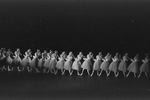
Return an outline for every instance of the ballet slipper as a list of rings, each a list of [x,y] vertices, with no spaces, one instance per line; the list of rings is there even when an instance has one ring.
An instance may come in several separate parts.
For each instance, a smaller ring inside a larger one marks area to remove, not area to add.
[[[9,69],[8,67],[8,71],[12,71]]]
[[[115,78],[116,77],[119,75],[115,74]]]
[[[146,72],[145,75],[147,79],[148,77],[148,76]]]
[[[93,76],[94,72],[93,70],[91,76]]]
[[[141,74],[140,76],[139,74],[137,78],[140,78]]]
[[[110,75],[110,71],[108,74],[106,73],[108,77]]]
[[[115,75],[118,77],[119,73],[119,72]]]
[[[84,74],[80,74],[78,71],[78,75],[81,76]]]
[[[99,75],[100,77],[102,73],[102,70]]]
[[[130,72],[125,76],[128,77],[130,73]]]

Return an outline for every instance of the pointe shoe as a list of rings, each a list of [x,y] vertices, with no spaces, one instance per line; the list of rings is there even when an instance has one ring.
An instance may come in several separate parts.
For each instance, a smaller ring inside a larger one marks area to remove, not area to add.
[[[116,76],[118,77],[119,73],[118,72]]]
[[[28,70],[28,72],[31,72],[31,70]]]
[[[19,73],[21,71],[18,67],[17,69]]]
[[[107,74],[107,78],[109,75],[111,74]]]
[[[116,74],[115,77],[118,77],[118,74]]]
[[[115,75],[115,77],[118,77],[118,75]]]
[[[79,76],[81,76],[83,75],[78,73]]]
[[[18,69],[18,73],[19,72],[22,70]]]
[[[130,75],[128,74],[125,76],[128,77]]]
[[[63,76],[65,73],[62,73]]]
[[[8,71],[10,71],[12,70],[8,68]]]
[[[71,71],[70,76],[73,74]]]

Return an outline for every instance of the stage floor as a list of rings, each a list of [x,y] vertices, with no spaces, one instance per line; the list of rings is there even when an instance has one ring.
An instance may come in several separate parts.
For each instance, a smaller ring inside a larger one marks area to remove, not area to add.
[[[127,78],[124,78],[121,74],[120,76],[116,78],[112,75],[110,77],[106,77],[104,73],[103,73],[101,77],[99,77],[95,75],[92,77],[86,75],[86,73],[82,76],[73,75],[73,76],[66,75],[62,76],[60,74],[56,75],[48,74],[26,73],[13,73],[1,72],[0,75],[0,99],[3,100],[78,100],[92,100],[90,99],[97,100],[146,100],[150,99],[150,78],[145,78],[144,74],[143,76],[138,79],[139,78],[133,78],[133,77],[132,73],[131,76]]]

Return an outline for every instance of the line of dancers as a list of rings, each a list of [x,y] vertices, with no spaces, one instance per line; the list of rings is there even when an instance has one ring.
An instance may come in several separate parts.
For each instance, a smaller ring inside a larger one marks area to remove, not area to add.
[[[31,49],[29,49],[24,53],[26,54],[21,54],[20,49],[15,49],[17,50],[13,53],[10,49],[6,50],[4,49],[6,48],[1,48],[0,51],[0,70],[3,71],[9,71],[9,72],[13,71],[22,72],[24,71],[40,73],[47,73],[58,74],[58,70],[59,72],[60,70],[62,75],[69,73],[69,75],[76,74],[80,76],[84,74],[88,74],[89,76],[93,76],[96,71],[97,76],[101,76],[104,71],[107,76],[108,76],[112,73],[114,73],[115,78],[116,77],[121,73],[125,76],[123,77],[128,77],[132,72],[135,78],[136,77],[140,77],[142,73],[147,77],[148,77],[149,71],[149,56],[150,55],[146,54],[144,59],[140,60],[139,58],[139,54],[136,54],[134,58],[132,59],[129,58],[128,53],[126,53],[123,57],[118,53],[116,53],[114,57],[109,53],[107,53],[103,58],[102,52],[99,52],[95,59],[92,52],[90,52],[86,55],[88,56],[84,56],[82,52],[79,52],[79,53],[76,58],[73,53],[74,52],[69,52],[68,56],[64,50],[59,56],[57,51],[52,52],[54,51],[50,50],[48,53],[45,49],[42,53],[39,49],[32,55]],[[139,63],[142,61],[142,64]]]

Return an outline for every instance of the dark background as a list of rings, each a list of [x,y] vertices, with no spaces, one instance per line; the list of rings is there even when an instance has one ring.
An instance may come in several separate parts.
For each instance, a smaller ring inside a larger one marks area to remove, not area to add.
[[[143,54],[150,51],[150,41],[149,37],[150,27],[150,2],[143,0],[104,0],[68,0],[4,0],[0,2],[0,46],[12,49],[20,48],[23,53],[26,49],[31,48],[33,52],[37,49],[44,50],[58,50],[59,52],[66,51],[66,52],[73,51],[75,54],[81,51],[86,55],[91,50],[95,55],[100,51],[104,53],[110,52],[114,54],[114,53],[119,52],[122,54],[128,52],[132,55],[135,55],[135,53],[139,53]]]
[[[96,55],[100,51],[104,53],[110,52],[114,54],[119,51],[122,55],[127,52],[132,58],[136,53],[140,53],[142,55],[150,51],[150,40],[149,36],[150,32],[150,1],[146,0],[0,0],[0,47],[10,48],[13,52],[16,48],[20,48],[22,52],[26,51],[29,47],[33,52],[37,49],[44,50],[58,50],[60,54],[60,52],[64,51],[68,52],[72,50],[75,55],[81,50],[85,56],[90,50]],[[106,77],[105,73],[100,77],[96,76],[90,77],[86,74],[80,78],[76,75],[70,76],[67,74],[63,76],[59,75],[32,74],[26,73],[18,74],[14,73],[0,72],[0,99],[5,100],[51,100],[49,99],[56,100],[88,100],[92,99],[99,100],[107,100],[111,99],[118,100],[149,100],[150,96],[150,78],[145,78],[144,73],[140,79],[134,78],[132,73],[128,78],[124,78],[122,74],[118,78],[114,78],[113,73],[110,77]]]

